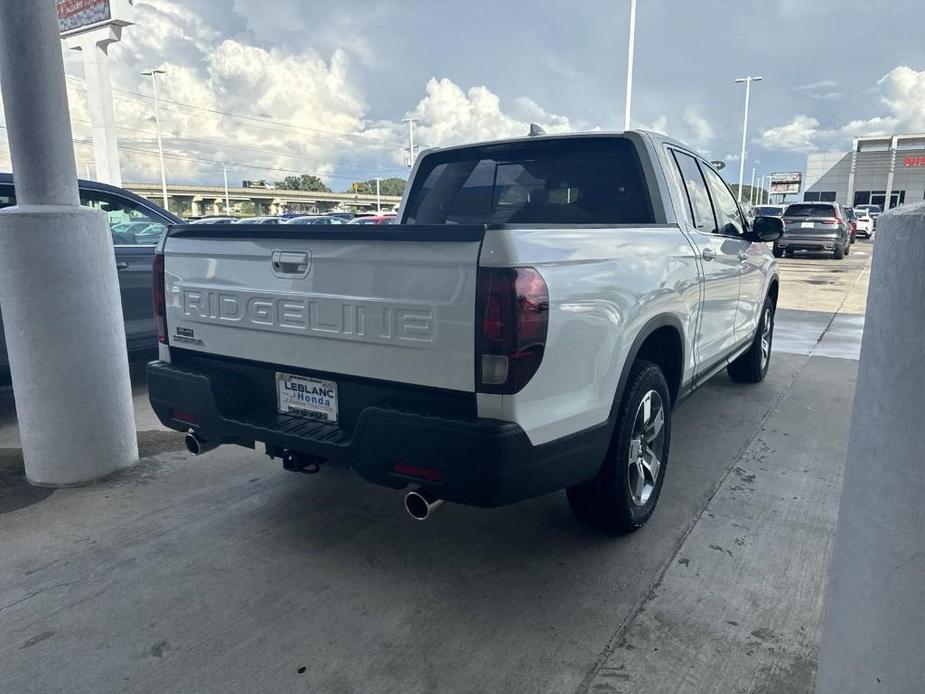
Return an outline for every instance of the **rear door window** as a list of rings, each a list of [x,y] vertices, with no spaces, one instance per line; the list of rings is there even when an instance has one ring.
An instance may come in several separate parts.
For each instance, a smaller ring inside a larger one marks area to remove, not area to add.
[[[716,214],[719,226],[719,233],[729,236],[738,237],[743,235],[745,226],[738,203],[721,176],[711,169],[704,166],[704,175],[709,185],[716,210]]]
[[[156,245],[166,229],[165,223],[148,212],[132,201],[108,193],[91,190],[80,190],[81,205],[106,212],[114,245],[128,245],[149,246]]]
[[[705,180],[697,161],[692,157],[679,151],[672,151],[673,155],[686,190],[690,211],[693,217],[693,225],[700,231],[706,233],[716,233],[716,224],[713,209]]]
[[[649,224],[655,221],[643,173],[634,146],[625,138],[564,138],[559,140],[508,143],[440,152],[425,157],[416,175],[406,209],[405,222],[409,224]]]
[[[831,218],[835,216],[834,206],[830,205],[810,204],[793,204],[788,206],[785,213],[787,217],[820,217]]]

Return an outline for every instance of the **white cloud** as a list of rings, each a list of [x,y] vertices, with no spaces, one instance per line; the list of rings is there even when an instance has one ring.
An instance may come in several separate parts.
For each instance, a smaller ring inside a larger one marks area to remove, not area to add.
[[[538,123],[548,132],[566,132],[572,129],[568,118],[547,112],[529,98],[515,99],[513,114],[502,109],[500,97],[484,86],[471,87],[466,91],[447,78],[440,79],[430,78],[425,89],[426,94],[409,115],[419,119],[416,129],[416,143],[426,147],[446,146],[468,142],[506,138],[526,135],[532,122]]]
[[[823,80],[795,87],[795,91],[818,91],[822,89],[832,89],[839,84],[833,80]]]
[[[817,119],[804,115],[797,115],[789,122],[783,125],[766,129],[757,140],[764,149],[805,152],[813,151],[817,149],[814,139],[818,131],[820,123]]]
[[[846,148],[853,137],[868,135],[914,133],[925,132],[925,70],[919,71],[907,66],[897,66],[877,82],[880,100],[887,113],[867,119],[852,120],[844,125],[824,128],[816,118],[805,115],[797,115],[789,123],[767,129],[757,138],[757,142],[766,149],[802,152],[830,149]]]
[[[644,130],[647,130],[663,134],[668,134],[668,118],[664,115],[659,115],[655,120],[650,123],[637,122],[634,126]]]
[[[693,145],[702,149],[708,146],[715,136],[714,129],[708,120],[702,116],[699,110],[696,106],[688,106],[684,108],[682,120],[687,131],[688,137],[688,141]]]
[[[366,105],[352,75],[350,61],[342,50],[323,56],[310,48],[293,55],[231,39],[224,39],[201,17],[170,0],[163,0],[155,6],[138,4],[136,26],[125,29],[123,41],[111,49],[116,117],[124,181],[156,180],[159,175],[150,78],[139,75],[144,68],[163,67],[168,73],[159,78],[161,123],[169,181],[220,180],[220,161],[232,165],[232,180],[244,178],[280,179],[293,171],[326,175],[334,188],[347,188],[351,178],[371,178],[379,167],[393,167],[393,152],[401,146],[393,133],[367,132]],[[89,139],[81,56],[75,53],[67,59],[74,138]],[[92,147],[78,146],[79,169],[92,160]]]
[[[141,71],[162,66],[168,73],[159,78],[160,112],[168,182],[221,181],[221,163],[229,164],[231,181],[249,178],[276,180],[294,172],[321,174],[334,189],[346,189],[351,180],[404,173],[407,126],[399,121],[403,115],[417,116],[416,145],[436,146],[525,135],[532,121],[541,124],[549,133],[573,130],[568,117],[551,113],[526,96],[506,104],[485,85],[464,90],[449,79],[430,79],[424,87],[423,96],[409,115],[397,111],[393,120],[370,120],[359,77],[354,74],[353,60],[368,61],[371,54],[349,42],[325,55],[310,47],[294,53],[255,44],[249,31],[235,31],[232,37],[177,0],[160,0],[155,4],[137,3],[136,25],[124,29],[123,40],[110,48],[111,64],[123,181],[156,181],[159,177],[151,82]],[[64,50],[78,169],[83,176],[87,165],[94,176],[82,58],[79,52]]]

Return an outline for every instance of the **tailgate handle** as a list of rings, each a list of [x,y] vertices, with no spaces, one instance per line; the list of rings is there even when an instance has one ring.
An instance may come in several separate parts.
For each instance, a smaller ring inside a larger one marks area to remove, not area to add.
[[[275,250],[271,255],[273,273],[278,276],[288,278],[304,278],[310,273],[312,257],[309,252],[301,252],[285,251]]]

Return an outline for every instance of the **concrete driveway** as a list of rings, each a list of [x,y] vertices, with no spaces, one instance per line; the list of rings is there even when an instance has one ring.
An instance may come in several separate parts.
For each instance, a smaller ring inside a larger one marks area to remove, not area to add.
[[[648,526],[630,537],[615,539],[591,531],[573,519],[561,493],[493,511],[447,505],[427,523],[413,522],[402,511],[400,493],[367,485],[344,469],[324,469],[316,477],[285,472],[259,452],[227,446],[195,460],[185,453],[178,435],[155,428],[138,387],[137,416],[144,459],[134,470],[94,486],[56,491],[33,489],[24,484],[14,419],[8,416],[0,432],[0,684],[3,692],[225,692],[229,691],[412,692],[731,691],[730,684],[751,683],[752,691],[811,691],[821,600],[795,600],[784,606],[771,590],[742,603],[742,625],[770,610],[804,633],[800,664],[790,679],[773,678],[797,658],[789,651],[751,646],[760,655],[751,666],[727,668],[728,677],[705,677],[750,640],[715,630],[701,632],[727,645],[709,657],[695,648],[667,658],[663,644],[691,630],[672,609],[694,611],[709,602],[710,586],[698,583],[707,572],[736,601],[743,575],[788,571],[785,551],[794,528],[774,526],[776,539],[724,571],[719,562],[739,552],[735,544],[709,547],[715,503],[730,521],[754,513],[755,478],[751,496],[727,492],[748,477],[756,446],[766,445],[762,465],[773,469],[776,456],[808,455],[821,486],[788,513],[813,519],[814,531],[795,538],[807,596],[822,592],[853,391],[852,327],[847,325],[839,357],[816,354],[838,320],[849,320],[865,289],[869,244],[860,243],[846,261],[796,258],[782,262],[784,282],[778,328],[782,336],[767,381],[757,386],[734,385],[724,374],[714,379],[676,412],[671,459],[659,510]],[[744,547],[766,525],[740,522]],[[768,445],[767,432],[797,436],[788,447]],[[710,611],[696,615],[714,627],[733,620]],[[808,421],[807,407],[819,407],[819,427],[797,426]],[[704,569],[679,580],[675,568],[699,564]],[[837,276],[834,284],[813,284],[813,276]],[[767,493],[762,508],[774,508],[776,491]],[[645,621],[656,612],[666,615],[658,625]]]

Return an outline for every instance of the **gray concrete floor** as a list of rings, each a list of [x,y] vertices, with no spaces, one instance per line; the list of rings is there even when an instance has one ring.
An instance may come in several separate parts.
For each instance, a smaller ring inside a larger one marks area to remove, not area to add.
[[[144,460],[136,469],[91,487],[53,491],[30,488],[24,481],[14,418],[8,414],[0,429],[0,692],[314,691],[327,692],[810,691],[818,622],[853,386],[853,342],[862,310],[869,245],[861,241],[846,261],[802,258],[782,261],[783,282],[778,344],[768,380],[756,386],[739,386],[721,374],[675,413],[670,469],[658,511],[646,529],[617,540],[590,531],[573,519],[561,493],[490,512],[448,505],[428,523],[413,523],[402,513],[401,494],[365,484],[345,470],[327,469],[312,477],[284,472],[258,452],[231,447],[191,460],[177,435],[154,426],[140,386],[135,400]],[[816,356],[838,320],[845,322],[837,359]],[[782,590],[796,576],[799,592]],[[835,285],[813,282],[832,274]]]

